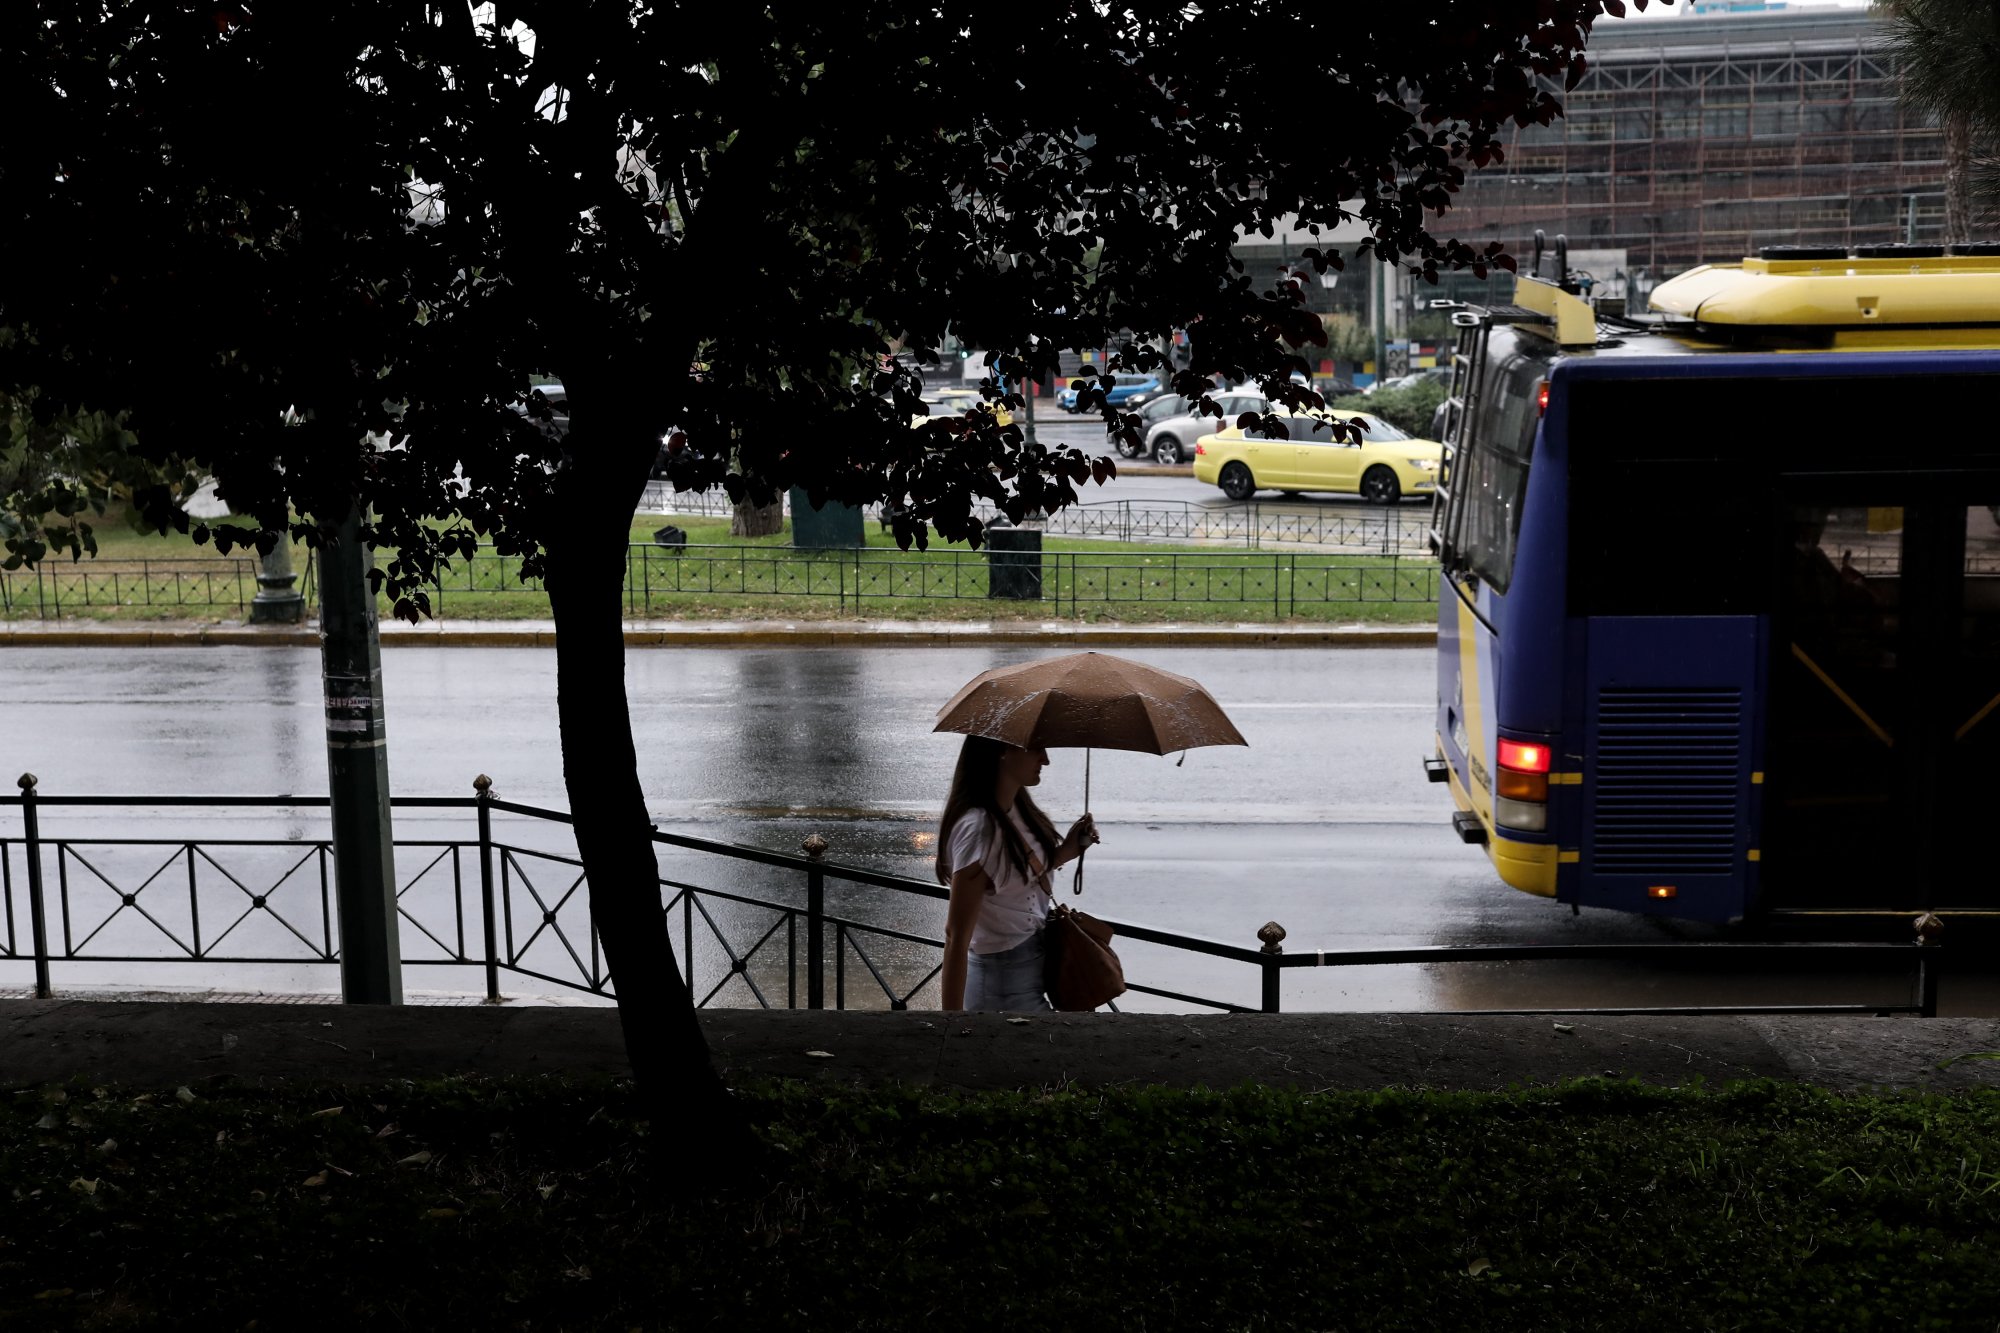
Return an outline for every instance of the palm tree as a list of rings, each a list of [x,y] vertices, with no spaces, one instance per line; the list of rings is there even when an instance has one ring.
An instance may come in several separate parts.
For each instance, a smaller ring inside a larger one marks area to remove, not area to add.
[[[2000,138],[2000,0],[1885,0],[1879,6],[1891,22],[1890,49],[1899,66],[1904,104],[1937,115],[1944,135],[1947,241],[1958,242],[1973,239],[1976,224],[1989,219],[2000,200],[2000,159],[1984,150]]]

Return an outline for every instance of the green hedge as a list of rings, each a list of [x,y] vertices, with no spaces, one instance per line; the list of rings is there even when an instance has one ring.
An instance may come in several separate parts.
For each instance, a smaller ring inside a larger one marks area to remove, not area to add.
[[[1353,401],[1405,431],[1421,438],[1431,438],[1431,421],[1437,407],[1445,399],[1447,390],[1443,380],[1425,380],[1404,388],[1384,389]]]

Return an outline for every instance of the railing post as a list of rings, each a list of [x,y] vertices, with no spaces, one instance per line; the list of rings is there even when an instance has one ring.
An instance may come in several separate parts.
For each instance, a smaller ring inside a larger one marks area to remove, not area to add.
[[[1264,1013],[1280,1013],[1280,994],[1282,943],[1288,932],[1278,923],[1272,920],[1258,930],[1258,937],[1262,942],[1262,987],[1261,1008]]]
[[[1938,1012],[1938,995],[1942,957],[1938,941],[1943,928],[1943,921],[1936,915],[1927,911],[1916,918],[1914,928],[1918,950],[1918,1002],[1920,1017],[1935,1018]]]
[[[807,944],[807,1004],[809,1009],[820,1010],[825,1008],[824,978],[824,873],[820,864],[828,848],[828,842],[819,834],[812,834],[803,841],[802,847],[812,863],[807,872],[807,903],[808,921]]]
[[[52,999],[37,809],[36,805],[37,777],[31,773],[23,773],[17,781],[22,794],[22,803],[37,999]]]
[[[498,982],[499,961],[498,956],[491,831],[492,780],[487,775],[479,774],[473,783],[477,798],[477,821],[478,827],[487,1002],[500,1003],[501,997]]]

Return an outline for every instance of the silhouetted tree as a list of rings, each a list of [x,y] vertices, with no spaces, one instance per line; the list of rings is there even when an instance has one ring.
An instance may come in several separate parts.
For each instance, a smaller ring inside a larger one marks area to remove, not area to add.
[[[2000,206],[2000,160],[1992,156],[1993,145],[2000,140],[2000,5],[1991,0],[1892,0],[1884,6],[1891,20],[1891,48],[1896,56],[1904,104],[1937,116],[1944,140],[1946,241],[1967,242],[1988,229],[1993,211]]]
[[[1024,439],[979,408],[917,429],[919,378],[884,358],[892,342],[925,355],[950,331],[1013,375],[1053,370],[1059,349],[1124,344],[1126,365],[1156,365],[1148,340],[1190,329],[1192,354],[1178,386],[1256,375],[1279,402],[1311,399],[1288,379],[1298,342],[1324,336],[1293,281],[1256,284],[1229,257],[1233,241],[1283,219],[1310,232],[1358,215],[1373,233],[1358,254],[1422,274],[1512,261],[1430,232],[1469,169],[1501,159],[1500,130],[1561,114],[1536,77],[1581,73],[1588,24],[1621,0],[1427,0],[1326,11],[1258,3],[945,7],[855,0],[742,10],[590,0],[249,6],[240,0],[17,0],[0,12],[2,252],[0,394],[33,393],[41,420],[119,412],[117,489],[151,525],[186,529],[184,473],[197,465],[257,528],[194,528],[197,540],[275,542],[295,512],[307,542],[359,501],[373,512],[365,540],[396,549],[383,578],[398,615],[421,616],[432,576],[486,537],[547,583],[558,628],[558,712],[576,832],[638,1082],[654,1099],[676,1089],[695,1113],[724,1104],[666,933],[624,692],[622,620],[627,529],[664,438],[677,482],[763,503],[794,483],[818,501],[899,502],[898,540],[979,540],[982,497],[1012,516],[1060,508],[1111,465]],[[566,385],[570,432],[554,440],[519,409],[537,371]],[[26,514],[10,556],[39,559],[44,540]],[[1308,247],[1301,266],[1340,267],[1343,257]],[[1134,428],[1089,390],[1110,431]]]

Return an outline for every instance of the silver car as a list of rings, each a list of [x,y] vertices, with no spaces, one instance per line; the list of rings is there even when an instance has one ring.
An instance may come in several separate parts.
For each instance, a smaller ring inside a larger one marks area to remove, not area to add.
[[[1149,428],[1145,437],[1145,452],[1162,465],[1178,464],[1190,456],[1193,445],[1200,437],[1234,425],[1238,417],[1245,412],[1264,413],[1270,411],[1270,402],[1260,391],[1247,389],[1218,390],[1211,395],[1222,410],[1221,418],[1195,411],[1192,402],[1179,414],[1164,417]]]

